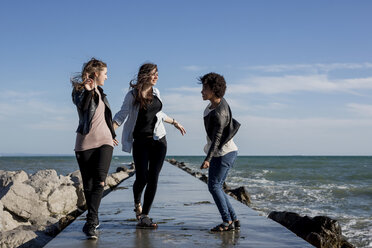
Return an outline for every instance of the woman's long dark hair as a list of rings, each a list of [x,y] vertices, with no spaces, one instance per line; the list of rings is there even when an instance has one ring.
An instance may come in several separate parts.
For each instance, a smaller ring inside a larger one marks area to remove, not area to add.
[[[89,78],[93,79],[94,80],[97,72],[97,74],[105,68],[107,68],[107,64],[101,61],[94,58],[88,61],[89,62],[83,64],[82,72],[72,77],[70,80],[74,89],[78,91],[82,89],[84,86],[85,81]]]
[[[159,72],[156,64],[150,63],[145,63],[140,66],[139,71],[136,78],[130,81],[130,87],[136,89],[137,93],[135,97],[135,102],[136,104],[140,104],[140,108],[146,108],[148,104],[150,104],[152,100],[152,91],[148,91],[150,92],[145,96],[144,97],[141,93],[143,90],[145,85],[149,83],[150,82],[153,70],[155,69],[155,72]]]

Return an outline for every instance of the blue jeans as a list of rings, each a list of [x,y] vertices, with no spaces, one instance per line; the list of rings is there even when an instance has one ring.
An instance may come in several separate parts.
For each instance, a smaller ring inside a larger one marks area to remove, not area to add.
[[[237,219],[235,212],[231,204],[228,199],[228,197],[223,190],[223,184],[227,176],[230,169],[233,165],[237,156],[237,151],[234,151],[220,157],[213,157],[210,163],[209,171],[208,184],[208,188],[210,193],[211,193],[223,220],[225,222],[233,221]]]

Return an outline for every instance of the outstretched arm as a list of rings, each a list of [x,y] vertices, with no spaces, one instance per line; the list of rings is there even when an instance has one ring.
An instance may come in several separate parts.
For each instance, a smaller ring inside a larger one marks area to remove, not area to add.
[[[171,118],[167,116],[167,117],[163,120],[167,123],[171,124],[180,131],[182,135],[186,134],[186,131],[182,125],[173,118]]]

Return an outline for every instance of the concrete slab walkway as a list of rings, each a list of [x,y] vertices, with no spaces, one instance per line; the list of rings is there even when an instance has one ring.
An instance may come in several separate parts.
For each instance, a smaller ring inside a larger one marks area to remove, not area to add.
[[[99,240],[87,240],[81,230],[85,222],[85,213],[70,225],[54,239],[44,247],[50,248],[65,247],[83,248],[94,247],[142,247],[146,248],[159,247],[232,247],[273,248],[287,248],[294,247],[299,248],[314,247],[277,223],[265,217],[259,215],[253,210],[232,198],[230,200],[241,222],[241,230],[222,233],[210,233],[209,229],[222,222],[220,216],[211,196],[208,191],[206,184],[165,161],[160,177],[157,194],[150,215],[159,225],[159,229],[153,230],[136,229],[135,216],[133,210],[133,200],[132,187],[134,176],[120,184],[118,188],[103,199],[100,208],[100,217]]]

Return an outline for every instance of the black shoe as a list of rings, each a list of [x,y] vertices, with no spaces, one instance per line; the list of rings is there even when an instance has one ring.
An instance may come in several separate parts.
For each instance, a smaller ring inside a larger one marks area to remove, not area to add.
[[[209,230],[212,232],[219,232],[234,231],[235,229],[233,223],[229,224],[230,223],[223,222],[222,224],[218,225],[211,229]]]
[[[233,220],[235,230],[240,230],[240,221],[239,220],[235,220],[234,222]]]
[[[98,238],[96,229],[99,225],[99,224],[97,225],[93,223],[90,223],[86,222],[85,225],[84,225],[82,230],[86,235],[88,239],[96,239]]]

